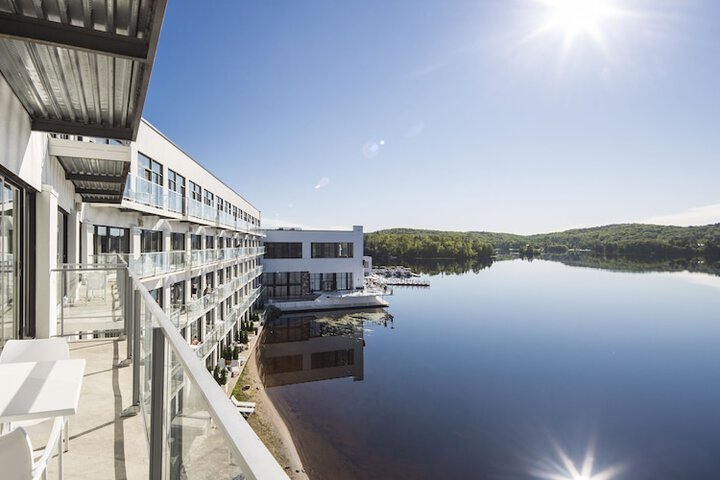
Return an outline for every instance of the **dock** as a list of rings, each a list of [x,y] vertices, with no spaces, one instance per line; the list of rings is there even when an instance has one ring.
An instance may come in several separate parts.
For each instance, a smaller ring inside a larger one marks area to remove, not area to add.
[[[423,287],[430,287],[430,283],[429,281],[416,278],[387,278],[385,284],[389,286],[400,286]]]

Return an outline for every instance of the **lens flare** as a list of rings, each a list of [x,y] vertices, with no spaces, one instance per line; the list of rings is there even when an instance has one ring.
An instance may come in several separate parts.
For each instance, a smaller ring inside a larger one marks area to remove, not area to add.
[[[617,18],[629,15],[627,11],[623,10],[616,6],[614,0],[534,0],[542,9],[539,15],[543,22],[540,27],[528,36],[526,40],[545,34],[558,33],[563,37],[563,53],[567,53],[572,47],[576,40],[582,37],[589,37],[603,52],[608,53],[608,48],[605,31],[613,28]]]
[[[537,469],[530,472],[536,478],[548,480],[614,480],[625,468],[621,465],[617,465],[606,468],[596,473],[593,473],[595,458],[595,440],[591,439],[580,467],[578,467],[567,452],[555,441],[551,440],[552,445],[556,455],[557,459],[545,459],[545,463],[551,466],[548,468]]]

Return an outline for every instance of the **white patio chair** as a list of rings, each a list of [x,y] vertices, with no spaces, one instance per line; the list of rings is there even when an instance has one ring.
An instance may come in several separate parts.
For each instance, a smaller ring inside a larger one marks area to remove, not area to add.
[[[8,340],[0,354],[0,363],[39,362],[49,361],[66,360],[70,358],[68,342],[63,338],[55,338],[53,339],[17,340]],[[53,418],[43,418],[39,419],[12,422],[13,427],[21,427],[25,428],[32,433],[31,427],[44,422],[50,422],[54,420]],[[64,438],[65,451],[69,450],[69,431],[67,418],[65,419]]]
[[[0,436],[0,471],[4,480],[29,480],[47,479],[47,468],[55,449],[60,444],[63,424],[63,419],[58,417],[54,421],[47,445],[39,455],[34,454],[30,438],[23,428],[17,428],[4,435]],[[58,448],[58,466],[59,476],[62,480],[62,449]]]

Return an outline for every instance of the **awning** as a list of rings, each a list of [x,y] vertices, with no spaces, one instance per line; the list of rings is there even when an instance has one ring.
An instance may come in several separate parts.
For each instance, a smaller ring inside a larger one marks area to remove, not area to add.
[[[50,155],[57,157],[65,172],[65,177],[75,185],[75,193],[81,195],[83,202],[92,203],[121,203],[127,176],[130,167],[131,147],[120,143],[95,139],[59,138],[65,136],[61,134],[50,138],[48,147]]]
[[[34,130],[129,140],[134,140],[137,134],[156,50],[167,0],[117,0],[113,2],[70,0],[52,2],[29,0],[0,0],[0,71],[31,117]]]

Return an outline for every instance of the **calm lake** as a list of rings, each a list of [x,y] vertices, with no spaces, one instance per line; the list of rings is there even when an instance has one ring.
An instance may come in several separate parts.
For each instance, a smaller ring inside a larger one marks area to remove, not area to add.
[[[396,288],[385,318],[379,312],[284,316],[267,328],[260,361],[270,396],[287,422],[302,452],[307,471],[312,479],[514,479],[599,480],[720,479],[720,277],[697,273],[629,273],[567,266],[553,261],[502,261],[476,273],[430,276],[431,289]]]

